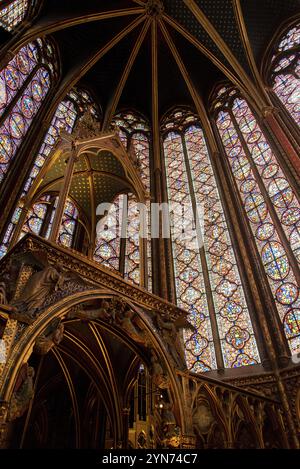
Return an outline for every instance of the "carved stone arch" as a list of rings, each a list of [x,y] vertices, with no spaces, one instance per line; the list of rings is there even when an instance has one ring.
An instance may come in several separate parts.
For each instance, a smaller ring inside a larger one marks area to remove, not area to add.
[[[113,297],[118,298],[118,295],[114,294],[110,291],[106,291],[102,289],[90,289],[83,291],[75,292],[61,299],[59,299],[45,309],[37,318],[33,323],[28,326],[12,349],[9,359],[5,367],[3,376],[4,376],[1,396],[4,401],[10,402],[20,367],[27,362],[32,353],[36,340],[43,332],[53,319],[58,318],[63,319],[71,309],[83,304],[88,301],[95,300],[107,297]],[[180,394],[181,392],[177,377],[174,371],[174,366],[165,345],[162,340],[154,330],[152,324],[140,307],[136,307],[129,301],[122,299],[122,301],[131,308],[138,317],[139,327],[146,332],[150,340],[150,350],[154,350],[160,361],[164,363],[170,382],[170,389],[174,404],[174,412],[184,433],[186,425]],[[126,331],[123,331],[122,339],[131,347],[138,351],[138,347],[128,335]],[[106,328],[110,329],[115,334],[114,326],[106,324]],[[140,355],[143,361],[147,361],[146,355],[142,356],[142,352],[140,349]],[[105,324],[103,320],[101,324]]]
[[[78,148],[77,157],[79,158],[88,151],[92,152],[92,154],[97,155],[104,151],[109,151],[119,161],[123,168],[127,179],[130,184],[132,190],[136,195],[139,202],[144,203],[146,199],[146,193],[138,172],[135,167],[133,159],[129,155],[129,154],[124,147],[119,137],[116,133],[108,132],[101,135],[99,132],[99,137],[95,136],[91,138],[87,138],[82,142],[78,141]]]
[[[119,438],[121,433],[121,420],[120,416],[121,408],[115,394],[113,384],[105,372],[106,370],[97,361],[97,357],[90,351],[88,346],[76,338],[77,345],[80,350],[82,356],[77,357],[78,351],[75,355],[75,350],[69,352],[68,357],[78,365],[82,372],[86,373],[86,374],[97,389],[99,395],[102,399],[102,401],[107,412],[107,415],[113,435],[116,437],[114,439],[115,445]],[[63,352],[62,343],[57,348]],[[69,339],[67,333],[65,333],[63,338]],[[75,337],[70,339],[74,341]],[[94,367],[96,363],[98,366]]]
[[[261,432],[259,427],[258,422],[254,413],[255,399],[252,403],[247,401],[246,402],[246,398],[238,394],[235,398],[232,408],[232,412],[230,416],[230,420],[232,429],[232,434],[234,447],[240,448],[240,444],[242,449],[247,437],[248,440],[253,442],[253,448],[263,448],[263,441]],[[251,407],[254,408],[252,412],[250,411]]]
[[[210,449],[223,449],[227,447],[228,446],[228,442],[226,436],[226,435],[222,427],[222,426],[215,424],[214,423],[209,433],[207,440],[207,448]]]
[[[285,441],[286,446],[288,447],[288,442],[286,436],[286,434],[281,416],[276,413],[272,404],[266,404],[264,409],[266,417],[264,420],[262,430],[262,435],[264,443],[264,448],[269,449],[274,449],[282,447],[282,441],[280,435],[284,435]],[[300,390],[299,395],[300,397]]]
[[[198,443],[203,443],[207,447],[212,447],[209,445],[213,444],[212,434],[217,431],[224,436],[224,440],[228,440],[229,436],[228,432],[229,432],[228,424],[226,420],[226,416],[221,408],[220,401],[214,392],[214,389],[210,387],[205,383],[201,383],[193,400],[193,427]]]

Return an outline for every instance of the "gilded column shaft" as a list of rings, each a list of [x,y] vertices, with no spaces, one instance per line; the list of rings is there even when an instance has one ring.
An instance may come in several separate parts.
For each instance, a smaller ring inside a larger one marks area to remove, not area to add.
[[[50,241],[56,242],[57,240],[62,221],[63,216],[66,202],[71,184],[76,156],[76,145],[72,141],[71,153],[67,162],[67,166],[65,175],[59,195],[57,208],[56,209],[52,227],[51,232],[49,238]]]

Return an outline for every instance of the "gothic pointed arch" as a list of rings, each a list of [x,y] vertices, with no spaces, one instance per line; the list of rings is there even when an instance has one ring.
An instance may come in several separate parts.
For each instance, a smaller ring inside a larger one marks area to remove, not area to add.
[[[141,283],[140,272],[140,264],[141,260],[140,245],[140,238],[141,218],[145,219],[147,227],[142,235],[145,239],[144,248],[146,251],[143,262],[147,262],[147,273],[145,281],[149,290],[152,290],[152,270],[151,239],[150,235],[151,225],[150,199],[146,200],[146,204],[145,211],[138,206],[138,201],[133,193],[129,193],[126,208],[128,216],[124,218],[125,223],[121,230],[126,239],[122,242],[124,251],[122,256],[124,260],[122,265],[119,266],[121,271],[127,279],[138,285]],[[130,110],[125,110],[117,113],[113,118],[111,123],[111,127],[116,130],[124,146],[132,157],[139,172],[143,184],[149,196],[151,192],[152,171],[151,166],[151,129],[147,120],[140,113]],[[117,202],[123,205],[123,199],[119,198]]]
[[[265,68],[266,79],[271,88],[273,94],[275,98],[275,103],[286,111],[286,114],[299,128],[300,124],[300,116],[299,112],[300,100],[299,96],[300,76],[300,23],[298,19],[284,29],[276,39],[271,42],[267,56],[267,62]]]

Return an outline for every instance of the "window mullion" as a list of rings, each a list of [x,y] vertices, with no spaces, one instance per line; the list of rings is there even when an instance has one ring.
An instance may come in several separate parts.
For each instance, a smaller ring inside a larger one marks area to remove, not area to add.
[[[43,223],[40,233],[40,235],[41,237],[45,237],[48,229],[48,226],[50,222],[53,209],[54,209],[55,198],[54,196],[48,205],[48,207],[47,212],[45,217]]]

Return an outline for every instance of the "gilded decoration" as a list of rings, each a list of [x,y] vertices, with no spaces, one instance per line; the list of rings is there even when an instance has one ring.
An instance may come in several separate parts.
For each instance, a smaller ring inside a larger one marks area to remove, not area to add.
[[[124,0],[120,6],[101,7],[101,2],[91,0],[88,10],[84,2],[60,16],[54,2],[0,1],[0,26],[4,31],[0,57],[0,204],[2,211],[0,226],[0,448],[153,449],[268,449],[299,448],[300,424],[300,309],[298,260],[300,207],[298,202],[299,138],[299,14],[295,0],[260,2],[258,9],[240,0],[231,2],[186,0]],[[197,228],[198,207],[203,208],[203,229],[188,246],[178,234],[173,202],[192,207],[190,219]],[[154,222],[151,202],[167,205],[172,219],[165,238],[163,212],[159,216],[158,240],[151,232]],[[147,205],[148,238],[140,234],[143,227],[135,202]],[[281,14],[270,15],[270,5],[277,5]],[[117,210],[103,209],[103,203]]]

